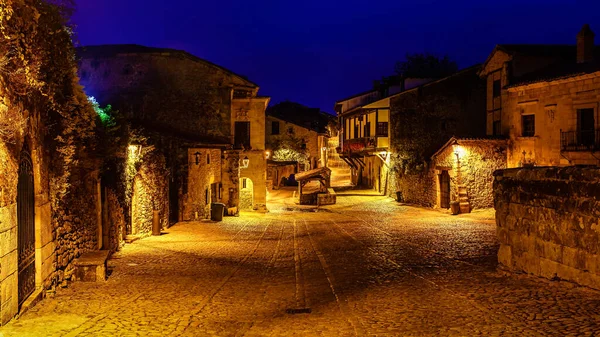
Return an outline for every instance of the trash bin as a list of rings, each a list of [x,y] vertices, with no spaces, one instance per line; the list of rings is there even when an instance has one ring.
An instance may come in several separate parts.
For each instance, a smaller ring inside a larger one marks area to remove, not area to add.
[[[403,198],[402,191],[398,191],[396,192],[397,200],[396,198],[397,202],[403,202]]]
[[[222,221],[223,219],[224,212],[225,208],[225,204],[221,203],[212,203],[211,206],[211,220],[216,221]]]

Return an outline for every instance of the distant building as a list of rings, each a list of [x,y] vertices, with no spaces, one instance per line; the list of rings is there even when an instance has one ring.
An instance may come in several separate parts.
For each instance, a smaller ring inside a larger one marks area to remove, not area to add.
[[[328,126],[330,120],[334,117],[315,108],[309,108],[295,102],[282,102],[268,108],[266,112],[266,125],[265,132],[266,145],[269,161],[268,180],[272,181],[275,187],[279,185],[281,178],[286,177],[298,170],[309,170],[314,168],[326,166],[327,152],[327,140],[330,136]],[[293,168],[293,172],[288,168],[291,164]]]
[[[389,164],[388,154],[390,142],[390,96],[402,91],[403,88],[407,90],[424,83],[431,81],[431,79],[406,79],[403,84],[388,86],[378,86],[379,88],[354,95],[336,102],[335,107],[340,128],[339,137],[339,156],[350,166],[352,183],[357,186],[372,188],[384,194],[388,191],[387,183]]]
[[[509,139],[507,167],[534,166],[557,166],[577,164],[599,164],[600,160],[594,152],[600,149],[599,119],[598,115],[600,98],[600,48],[594,45],[594,34],[588,25],[584,25],[577,36],[576,45],[497,45],[483,66],[479,75],[487,81],[487,135],[502,135]]]

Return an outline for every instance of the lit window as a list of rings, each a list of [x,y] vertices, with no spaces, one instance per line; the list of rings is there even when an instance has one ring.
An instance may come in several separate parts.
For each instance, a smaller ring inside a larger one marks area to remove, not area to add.
[[[387,137],[388,135],[388,122],[378,122],[377,125],[376,132],[376,136],[381,137]]]
[[[522,136],[525,137],[531,137],[535,136],[535,115],[522,115]]]

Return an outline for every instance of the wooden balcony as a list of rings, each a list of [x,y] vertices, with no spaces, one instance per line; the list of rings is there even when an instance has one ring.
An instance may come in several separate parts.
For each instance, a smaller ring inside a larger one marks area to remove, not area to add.
[[[347,139],[343,141],[342,153],[345,154],[355,153],[359,153],[365,151],[374,151],[377,147],[377,137],[362,137],[364,138]]]

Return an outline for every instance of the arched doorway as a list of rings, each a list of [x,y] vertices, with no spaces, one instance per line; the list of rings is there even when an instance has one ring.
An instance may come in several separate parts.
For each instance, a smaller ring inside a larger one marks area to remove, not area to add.
[[[17,221],[18,241],[17,245],[18,249],[18,302],[19,308],[27,298],[35,290],[35,199],[33,169],[33,165],[30,155],[26,145],[20,155],[20,159],[17,194]]]
[[[254,198],[253,189],[253,184],[252,180],[248,178],[242,177],[240,180],[240,195],[239,204],[240,210],[253,210],[253,196]]]

